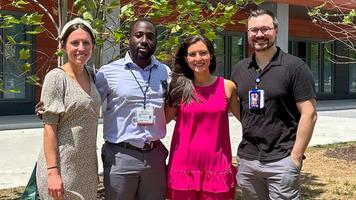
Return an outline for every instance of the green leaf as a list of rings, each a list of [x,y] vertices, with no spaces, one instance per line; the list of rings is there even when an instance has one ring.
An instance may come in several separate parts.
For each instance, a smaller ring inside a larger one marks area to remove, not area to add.
[[[10,15],[6,15],[2,17],[4,18],[3,19],[6,26],[7,25],[20,24],[20,20],[15,18],[14,16]]]
[[[29,72],[31,69],[31,65],[28,63],[26,63],[22,65],[21,71],[24,73]]]
[[[265,0],[254,0],[254,3],[258,5],[262,4],[264,1]]]
[[[158,60],[162,61],[166,61],[170,58],[170,54],[164,52],[160,52],[156,57]]]
[[[7,92],[14,93],[18,93],[22,92],[18,89],[11,89],[6,91],[9,91]]]
[[[83,14],[83,18],[86,20],[91,21],[93,20],[93,16],[92,15],[89,11],[85,11]]]
[[[130,17],[134,15],[134,9],[133,4],[130,3],[130,4],[125,5],[121,7],[120,17]]]
[[[19,0],[15,0],[17,1],[12,1],[11,4],[13,7],[20,8],[20,9],[25,8],[22,6],[29,4],[29,2],[27,1]]]
[[[38,34],[44,32],[44,28],[41,27],[43,26],[36,26],[34,30],[32,31],[26,31],[27,34],[29,34],[33,35]]]
[[[83,0],[75,0],[73,4],[76,9],[77,7],[77,9],[83,6],[84,4]]]
[[[86,6],[84,5],[82,6],[81,6],[77,12],[78,15],[84,15],[82,14],[88,10]]]
[[[39,77],[36,75],[30,75],[29,77],[28,75],[26,82],[32,85],[40,85],[39,81],[40,81]]]
[[[22,48],[19,52],[19,59],[24,60],[28,59],[29,57],[30,59],[30,51],[31,50]]]
[[[43,14],[39,14],[36,12],[34,13],[30,13],[32,14],[27,13],[21,17],[21,22],[26,25],[39,25],[43,24],[42,20],[43,16]]]
[[[88,0],[88,9],[90,10],[94,10],[98,7],[97,6],[94,0]]]
[[[22,41],[18,44],[23,45],[32,45],[31,41]]]
[[[115,0],[113,1],[111,1],[108,7],[108,9],[113,9],[117,8],[120,4],[119,1]]]
[[[105,40],[103,39],[98,38],[97,40],[96,38],[96,45],[102,47],[103,47]]]
[[[91,24],[93,28],[97,30],[102,30],[100,29],[104,28],[104,23],[106,22],[102,21],[104,20],[98,19],[97,18],[93,20]]]
[[[55,56],[56,55],[59,57],[63,57],[65,55],[65,51],[63,49],[59,49],[55,52]]]
[[[204,34],[208,39],[212,41],[213,40],[216,38],[216,34],[215,31],[209,31]]]
[[[244,0],[236,0],[236,4],[240,6],[242,6],[246,4],[247,2]]]
[[[179,31],[181,28],[181,26],[177,24],[176,26],[175,24],[175,26],[171,28],[171,33],[175,33]]]
[[[10,44],[12,45],[16,45],[16,42],[13,36],[7,35],[7,39]]]
[[[121,40],[121,39],[125,37],[125,35],[121,30],[117,30],[113,32],[113,36],[116,44],[117,43],[118,44]]]
[[[346,16],[344,16],[343,21],[344,24],[349,25],[347,24],[352,24],[353,22],[353,18],[348,15]]]
[[[225,12],[228,12],[234,9],[235,7],[232,5],[227,6],[225,8]]]

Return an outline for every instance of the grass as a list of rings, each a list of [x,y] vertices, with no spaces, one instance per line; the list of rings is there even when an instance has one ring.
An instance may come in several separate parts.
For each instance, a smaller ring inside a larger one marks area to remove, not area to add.
[[[341,143],[320,146],[310,147],[307,149],[306,154],[307,159],[304,162],[301,174],[302,190],[302,200],[347,200],[356,199],[356,159],[354,159],[356,154],[356,140],[355,142]],[[18,199],[23,191],[25,187],[13,188],[0,190],[0,200],[11,200]],[[240,189],[237,187],[237,192],[236,199],[242,199]],[[102,186],[101,184],[99,192],[103,192]],[[345,151],[349,155],[345,155]]]

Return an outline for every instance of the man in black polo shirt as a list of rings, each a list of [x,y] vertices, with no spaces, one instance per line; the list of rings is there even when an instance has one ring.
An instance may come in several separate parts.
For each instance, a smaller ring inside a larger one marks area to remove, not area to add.
[[[273,199],[300,199],[300,189],[299,176],[302,165],[303,155],[311,138],[317,116],[315,107],[316,103],[316,97],[313,77],[307,65],[300,59],[284,52],[275,44],[278,28],[278,21],[272,12],[260,9],[251,12],[247,23],[249,43],[254,50],[254,54],[250,57],[239,62],[231,77],[237,85],[241,106],[241,120],[243,132],[243,138],[238,149],[239,162],[238,167],[237,182],[241,186],[244,199],[252,200]]]

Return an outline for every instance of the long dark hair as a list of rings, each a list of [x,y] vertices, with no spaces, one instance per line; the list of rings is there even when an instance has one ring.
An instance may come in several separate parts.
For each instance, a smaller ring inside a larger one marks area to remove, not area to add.
[[[172,72],[172,79],[170,87],[169,95],[168,100],[168,105],[173,106],[178,106],[182,103],[186,104],[192,101],[193,99],[199,101],[199,99],[196,94],[193,86],[194,74],[193,70],[191,69],[186,61],[185,57],[187,56],[187,51],[190,46],[200,41],[204,43],[207,47],[208,51],[212,58],[209,67],[209,71],[211,74],[215,72],[216,68],[216,60],[213,43],[205,37],[201,35],[195,35],[187,38],[179,47],[175,57],[175,60]]]

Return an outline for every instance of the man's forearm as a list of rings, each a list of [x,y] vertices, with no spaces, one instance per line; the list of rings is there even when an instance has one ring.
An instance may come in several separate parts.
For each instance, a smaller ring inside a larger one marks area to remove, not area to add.
[[[291,155],[295,160],[301,161],[305,151],[311,139],[316,121],[317,121],[317,115],[315,107],[316,103],[314,99],[310,100],[308,100],[304,102],[298,103],[297,102],[297,106],[301,114],[301,117],[299,122],[296,136],[296,140],[294,146],[292,150]]]

